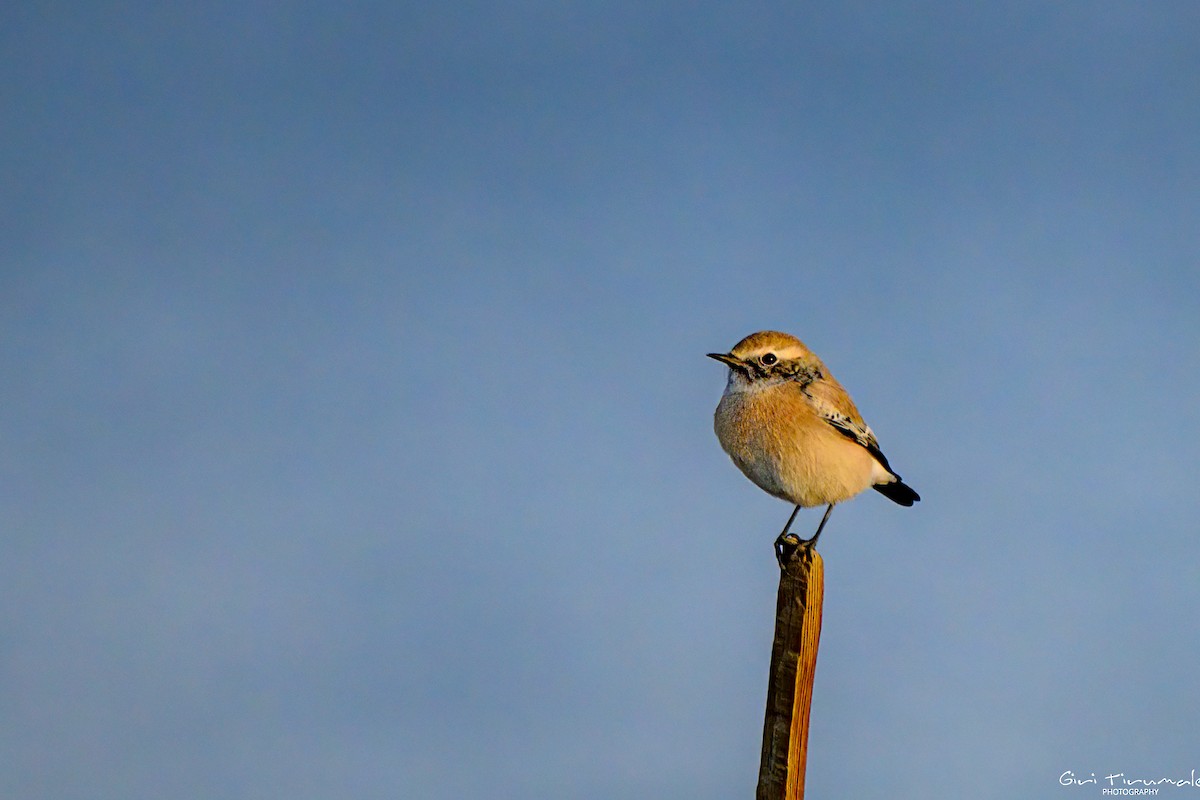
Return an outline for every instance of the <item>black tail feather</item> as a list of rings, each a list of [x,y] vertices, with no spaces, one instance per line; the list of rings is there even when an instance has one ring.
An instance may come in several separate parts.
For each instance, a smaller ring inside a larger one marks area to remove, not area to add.
[[[903,506],[910,507],[916,502],[920,500],[919,494],[909,486],[898,479],[895,482],[883,484],[875,484],[873,488],[886,497],[894,502]]]

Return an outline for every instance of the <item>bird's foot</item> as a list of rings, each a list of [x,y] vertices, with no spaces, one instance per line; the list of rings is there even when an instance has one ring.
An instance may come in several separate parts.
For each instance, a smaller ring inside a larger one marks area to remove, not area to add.
[[[794,534],[782,534],[775,540],[774,545],[775,553],[781,570],[788,561],[792,560],[797,552],[802,548],[812,547],[815,543],[817,536],[807,540],[801,539]]]

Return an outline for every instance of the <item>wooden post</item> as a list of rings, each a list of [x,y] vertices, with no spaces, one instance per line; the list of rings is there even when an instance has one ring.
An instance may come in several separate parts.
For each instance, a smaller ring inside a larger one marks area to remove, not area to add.
[[[777,614],[771,660],[759,778],[756,796],[757,800],[803,800],[810,711],[822,615],[823,587],[823,560],[812,546],[789,536],[782,544],[779,554],[781,573],[777,597]]]

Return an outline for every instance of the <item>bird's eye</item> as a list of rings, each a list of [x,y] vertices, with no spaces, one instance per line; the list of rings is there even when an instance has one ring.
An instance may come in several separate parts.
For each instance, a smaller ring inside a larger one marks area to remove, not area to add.
[[[772,353],[768,353],[761,357],[761,363],[767,366],[775,364],[778,360],[776,356]]]

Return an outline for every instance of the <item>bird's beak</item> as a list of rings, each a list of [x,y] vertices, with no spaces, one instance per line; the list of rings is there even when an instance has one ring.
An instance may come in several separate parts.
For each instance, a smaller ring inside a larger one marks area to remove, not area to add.
[[[741,370],[745,368],[743,362],[731,354],[710,353],[706,356],[721,362],[734,369]]]

